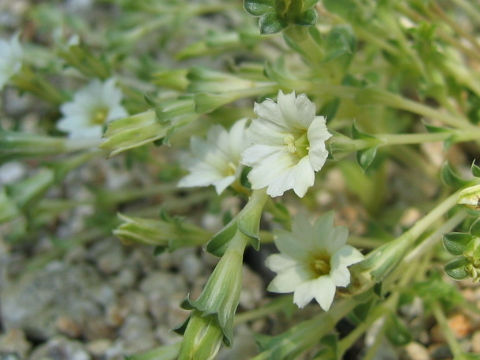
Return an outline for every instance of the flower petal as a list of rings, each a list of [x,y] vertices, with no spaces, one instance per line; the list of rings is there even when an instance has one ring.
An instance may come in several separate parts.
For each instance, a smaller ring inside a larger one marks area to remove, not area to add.
[[[350,273],[347,267],[336,267],[332,266],[332,269],[330,273],[330,277],[331,277],[336,286],[345,287],[349,285],[350,281]]]
[[[292,267],[297,266],[298,262],[289,256],[284,254],[274,254],[269,256],[268,256],[265,261],[265,265],[271,270],[278,273]]]
[[[325,118],[322,116],[317,116],[313,121],[308,129],[307,134],[310,146],[309,152],[309,156],[311,164],[315,171],[320,170],[323,166],[328,156],[328,152],[325,147],[325,141],[331,137],[331,134],[327,130]]]
[[[331,261],[332,271],[340,267],[346,267],[359,262],[363,260],[364,258],[360,251],[349,245],[345,245],[333,254]]]
[[[324,311],[328,311],[333,301],[335,295],[336,289],[335,285],[333,281],[330,276],[322,276],[314,281],[314,287],[315,299],[319,304]]]
[[[338,226],[334,228],[333,228],[330,234],[329,235],[328,240],[325,244],[327,250],[330,254],[334,254],[345,245],[348,237],[348,230],[346,227],[342,226]]]
[[[267,289],[269,292],[284,293],[292,292],[294,291],[305,282],[309,280],[309,273],[305,270],[303,266],[294,266],[296,267],[291,267],[281,272],[272,280]]]
[[[307,259],[312,250],[308,247],[308,243],[303,242],[298,239],[299,234],[286,231],[282,230],[277,230],[275,233],[274,243],[281,253],[285,254],[299,262],[304,263]]]
[[[309,187],[313,186],[315,179],[315,175],[309,159],[306,155],[300,161],[295,167],[292,171],[294,175],[294,183],[293,190],[299,197],[303,197],[306,193]]]

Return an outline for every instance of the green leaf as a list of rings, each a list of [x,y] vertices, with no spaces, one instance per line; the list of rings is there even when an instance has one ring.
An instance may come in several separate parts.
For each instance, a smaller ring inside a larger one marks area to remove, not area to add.
[[[385,334],[389,341],[394,345],[399,346],[403,346],[409,343],[413,339],[409,330],[403,322],[396,314],[390,313],[387,319],[385,326]]]
[[[452,168],[449,164],[448,162],[445,162],[441,170],[441,178],[444,183],[449,186],[456,188],[460,188],[465,186],[470,182],[460,177]]]
[[[260,32],[263,34],[273,34],[279,32],[286,27],[287,24],[285,22],[278,18],[276,13],[267,13],[260,18],[259,22]]]
[[[467,272],[465,267],[469,264],[468,260],[464,257],[460,257],[455,259],[454,259],[445,265],[445,270],[447,274],[451,277],[456,280],[461,280],[467,278],[469,274]]]
[[[312,358],[315,360],[340,360],[340,356],[338,346],[338,336],[335,334],[328,334],[321,339],[320,343],[323,348]]]
[[[361,150],[357,152],[356,157],[357,161],[364,171],[366,171],[370,166],[374,160],[377,152],[378,147],[376,146],[363,150]]]
[[[461,255],[465,250],[468,244],[473,238],[470,234],[466,233],[453,232],[444,235],[443,239],[443,243],[445,247],[448,252],[454,255]]]
[[[274,11],[274,0],[244,0],[244,7],[247,12],[254,16],[260,16],[268,12],[270,12]]]
[[[475,162],[473,162],[471,167],[471,171],[474,177],[479,177],[480,179],[480,166],[476,165]]]
[[[470,230],[470,234],[476,237],[480,237],[480,218],[479,218],[471,225]]]

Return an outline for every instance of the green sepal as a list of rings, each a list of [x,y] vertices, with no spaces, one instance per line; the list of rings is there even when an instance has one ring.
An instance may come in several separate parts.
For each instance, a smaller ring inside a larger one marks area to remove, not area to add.
[[[460,177],[452,168],[447,161],[442,165],[441,171],[441,178],[444,183],[449,186],[456,188],[460,188],[466,186],[470,182]]]
[[[213,236],[211,240],[207,244],[207,248],[206,246],[207,251],[216,256],[223,256],[224,253],[228,246],[229,241],[233,238],[237,230],[237,222],[235,218],[234,218],[222,229]]]
[[[232,345],[233,337],[233,327],[234,317],[239,300],[242,284],[243,249],[232,248],[228,247],[206,284],[198,299],[190,300],[188,296],[182,304],[183,308],[189,310],[195,309],[200,312],[202,317],[209,316],[214,316],[223,334],[223,341],[228,346]],[[235,239],[240,240],[242,235],[234,235],[241,237]]]
[[[390,313],[387,318],[385,325],[385,334],[387,338],[393,345],[398,346],[404,346],[412,341],[411,333],[402,320],[394,313]]]
[[[479,178],[480,178],[480,166],[476,165],[474,161],[471,166],[471,171],[473,176]]]
[[[267,13],[260,17],[259,21],[259,25],[261,34],[266,34],[264,35],[273,34],[279,32],[284,29],[287,25],[283,20],[278,17],[276,13],[270,12],[272,13]]]
[[[467,278],[469,275],[467,271],[466,272],[466,267],[469,263],[469,262],[464,256],[454,259],[446,264],[445,267],[445,272],[452,278],[456,280],[461,280]]]
[[[275,3],[274,0],[244,0],[244,7],[247,12],[254,16],[260,16],[268,12],[270,12],[274,11],[274,7]]]
[[[444,235],[443,239],[443,243],[447,251],[453,255],[462,255],[465,250],[468,244],[473,238],[473,236],[467,233],[452,232]]]
[[[480,237],[480,219],[478,219],[471,225],[470,229],[470,233],[471,235],[476,237]]]
[[[374,146],[366,149],[357,151],[356,156],[357,161],[364,171],[366,171],[370,166],[373,162],[376,156],[377,152],[378,146]]]

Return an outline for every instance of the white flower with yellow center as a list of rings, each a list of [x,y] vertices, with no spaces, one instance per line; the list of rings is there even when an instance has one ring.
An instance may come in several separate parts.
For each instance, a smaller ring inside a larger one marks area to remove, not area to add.
[[[111,120],[122,118],[128,116],[127,112],[121,104],[122,97],[122,93],[115,85],[115,79],[110,79],[103,82],[98,80],[94,80],[84,87],[76,92],[72,101],[61,105],[61,111],[63,116],[57,124],[57,128],[68,133],[70,138],[101,138],[104,125]]]
[[[304,93],[296,97],[294,92],[286,94],[279,90],[276,103],[269,98],[261,103],[255,103],[254,110],[258,117],[254,119],[249,129],[249,138],[252,145],[244,151],[242,160],[244,164],[253,167],[248,177],[253,189],[259,189],[267,187],[267,192],[271,197],[280,196],[288,189],[293,189],[298,196],[303,197],[309,187],[313,185],[315,172],[321,169],[327,159],[328,153],[325,147],[325,141],[332,136],[326,129],[326,121],[324,117],[315,115],[315,106]]]
[[[241,155],[246,146],[246,118],[236,122],[229,131],[218,125],[214,126],[209,130],[206,141],[195,136],[191,140],[191,157],[185,160],[186,166],[190,173],[181,179],[178,186],[183,187],[190,187],[214,185],[217,193],[220,194],[240,176],[242,168],[240,163]]]
[[[268,287],[269,292],[284,293],[294,292],[294,303],[301,308],[307,304],[314,298],[324,310],[328,311],[333,301],[337,286],[346,287],[350,282],[350,273],[347,267],[364,259],[363,255],[355,248],[346,244],[348,230],[344,227],[333,227],[333,213],[327,213],[319,218],[313,225],[303,216],[297,216],[293,223],[292,232],[283,231],[277,232],[274,241],[281,253],[268,256],[266,260],[266,265],[277,274]]]
[[[19,42],[19,34],[15,35],[8,41],[0,39],[0,91],[11,77],[15,74],[21,70],[23,53],[22,48]]]

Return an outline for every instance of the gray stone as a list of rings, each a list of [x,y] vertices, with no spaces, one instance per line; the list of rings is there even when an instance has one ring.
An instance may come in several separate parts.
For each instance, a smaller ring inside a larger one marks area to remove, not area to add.
[[[46,360],[44,359],[53,360],[91,360],[91,357],[80,342],[76,341],[69,340],[62,337],[55,337],[47,342],[46,344],[42,345],[35,350],[30,356],[30,360]]]
[[[98,300],[99,296],[103,291],[98,291],[99,277],[90,265],[70,266],[60,262],[52,262],[39,271],[26,273],[20,280],[10,282],[7,288],[0,295],[1,305],[1,314],[4,326],[8,329],[19,328],[24,330],[33,336],[44,339],[51,337],[57,332],[56,325],[57,319],[62,316],[67,316],[79,324],[86,322],[91,318],[98,318],[102,313],[102,308]]]
[[[125,352],[129,355],[148,350],[156,346],[157,345],[154,337],[152,323],[148,317],[140,315],[132,315],[127,318],[120,330],[120,334]]]

